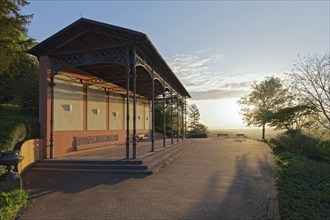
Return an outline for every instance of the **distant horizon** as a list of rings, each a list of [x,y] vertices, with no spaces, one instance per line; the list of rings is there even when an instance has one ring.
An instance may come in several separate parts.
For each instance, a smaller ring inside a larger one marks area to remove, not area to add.
[[[259,127],[244,127],[246,128],[240,127],[228,127],[226,128],[209,128],[208,127],[209,131],[224,130],[251,130],[256,129],[254,130],[262,129]]]
[[[209,131],[225,130],[260,130],[261,132],[262,128],[263,127],[244,127],[246,128],[242,127],[235,127],[229,128],[229,127],[227,128],[208,128]],[[278,130],[271,127],[266,127],[266,132],[267,130],[270,131],[268,130],[275,131],[284,131],[282,130]]]

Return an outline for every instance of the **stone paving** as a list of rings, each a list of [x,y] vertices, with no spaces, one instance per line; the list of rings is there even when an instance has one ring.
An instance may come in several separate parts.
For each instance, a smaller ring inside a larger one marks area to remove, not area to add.
[[[251,140],[240,142],[230,139],[221,140],[215,139],[196,139],[189,149],[168,164],[156,174],[148,175],[77,172],[70,172],[28,171],[24,177],[25,188],[31,190],[33,199],[30,205],[22,211],[18,219],[155,219],[270,219],[274,216],[268,214],[273,212],[269,208],[270,200],[275,197],[274,184],[274,162],[272,152],[266,144]]]

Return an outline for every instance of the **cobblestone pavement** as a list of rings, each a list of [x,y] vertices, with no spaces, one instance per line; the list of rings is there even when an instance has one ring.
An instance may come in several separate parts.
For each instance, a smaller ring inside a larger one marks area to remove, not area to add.
[[[274,181],[274,161],[271,151],[267,145],[251,140],[240,142],[230,139],[223,140],[211,139],[197,139],[188,150],[163,168],[156,174],[148,175],[75,172],[28,171],[24,177],[25,188],[30,189],[34,199],[27,208],[20,213],[19,219],[124,219],[267,219],[270,200],[274,195],[273,185]]]

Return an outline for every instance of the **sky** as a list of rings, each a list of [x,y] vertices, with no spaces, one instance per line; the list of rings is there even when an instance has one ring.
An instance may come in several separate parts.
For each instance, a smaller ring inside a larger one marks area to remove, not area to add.
[[[276,76],[285,79],[285,73],[290,71],[298,55],[302,56],[318,54],[323,54],[330,51],[330,0],[323,1],[33,1],[21,11],[25,14],[35,14],[29,27],[29,35],[40,42],[78,19],[82,17],[132,29],[147,34],[157,49],[192,96],[188,103],[195,103],[201,112],[201,122],[207,125],[210,129],[231,128],[245,128],[237,101],[242,96],[249,93],[251,83],[263,81],[267,76]]]

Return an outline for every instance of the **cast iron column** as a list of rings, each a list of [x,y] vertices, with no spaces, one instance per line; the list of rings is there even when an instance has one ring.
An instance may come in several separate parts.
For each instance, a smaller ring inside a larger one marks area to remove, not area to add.
[[[50,81],[49,85],[51,89],[51,100],[50,122],[50,158],[53,159],[54,159],[54,87],[55,85],[54,78],[55,73],[52,66],[51,71]]]
[[[165,92],[164,90],[163,97],[163,147],[167,146],[166,145],[166,123],[165,108]]]
[[[182,116],[181,125],[182,135],[181,139],[184,140],[184,103],[182,103]]]
[[[187,115],[187,108],[186,97],[184,101],[185,102],[184,107],[184,139],[186,139],[187,125],[187,117],[186,119]]]
[[[85,114],[84,115],[85,117],[83,119],[84,124],[83,127],[84,125],[83,129],[85,130],[89,130],[87,129],[88,123],[88,107],[87,103],[88,95],[88,85],[89,84],[85,83],[83,85],[83,108],[84,108],[83,110]]]
[[[154,104],[154,100],[155,102],[154,97],[155,90],[154,79],[154,72],[152,68],[152,123],[151,140],[151,151],[154,152],[155,148],[154,150],[155,134],[155,119]]]
[[[170,101],[171,107],[171,144],[173,144],[174,140],[173,142],[174,137],[173,126],[173,92],[171,92],[171,103]]]
[[[129,69],[129,50],[127,46],[126,51],[126,63],[125,67],[126,77],[126,159],[129,159],[129,152],[130,142],[129,125],[129,89],[129,80],[130,76]]]
[[[133,61],[132,66],[133,86],[133,159],[136,159],[136,147],[137,143],[136,134],[136,77],[137,79],[136,70],[136,55],[135,46],[133,46],[132,51]]]
[[[177,106],[177,113],[176,111],[177,115],[177,142],[179,142],[179,100],[177,96],[176,108]]]

